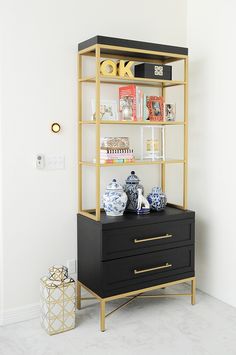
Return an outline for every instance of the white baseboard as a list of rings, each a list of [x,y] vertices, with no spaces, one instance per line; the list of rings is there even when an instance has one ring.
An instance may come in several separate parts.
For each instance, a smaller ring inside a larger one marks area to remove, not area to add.
[[[6,325],[24,321],[39,317],[40,311],[40,307],[38,303],[36,304],[32,304],[25,306],[7,310],[0,313],[0,325]]]

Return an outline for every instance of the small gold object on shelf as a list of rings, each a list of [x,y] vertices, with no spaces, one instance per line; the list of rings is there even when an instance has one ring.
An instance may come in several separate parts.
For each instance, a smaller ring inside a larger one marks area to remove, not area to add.
[[[163,159],[161,160],[165,160],[165,126],[142,126],[140,127],[141,147],[141,160],[151,160],[153,161]]]
[[[159,151],[159,141],[157,140],[147,139],[146,142],[146,151],[148,154],[148,158],[150,154],[151,158],[152,156],[153,155],[157,155],[157,154]]]
[[[115,62],[111,60],[105,60],[101,62],[100,67],[100,71],[102,75],[111,76],[116,76],[117,71],[117,67]]]
[[[131,66],[132,67],[134,63],[133,61],[129,61],[121,60],[118,62],[117,62],[110,60],[105,60],[100,63],[100,73],[104,76],[116,77],[117,75],[122,78],[126,78],[125,77],[132,79],[134,78],[134,76],[131,70]]]
[[[124,77],[126,76],[130,78],[134,78],[134,76],[131,70],[131,66],[132,67],[134,63],[135,62],[131,61],[120,60],[118,67],[118,74],[120,77]]]

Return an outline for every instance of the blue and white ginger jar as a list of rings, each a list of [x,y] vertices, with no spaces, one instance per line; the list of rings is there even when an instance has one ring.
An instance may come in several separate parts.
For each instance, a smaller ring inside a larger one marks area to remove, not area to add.
[[[128,176],[125,183],[124,188],[124,190],[127,194],[128,200],[126,210],[130,212],[135,212],[136,214],[138,203],[138,189],[139,187],[142,191],[142,194],[144,194],[144,189],[142,185],[141,186],[140,181],[138,177],[135,173],[135,171],[131,171],[131,175]]]
[[[165,209],[167,202],[167,198],[164,192],[163,193],[160,187],[153,187],[151,192],[147,197],[148,203],[149,201],[150,207],[151,209],[157,211],[161,211]]]
[[[108,216],[122,216],[126,207],[127,201],[127,196],[122,187],[122,185],[117,182],[114,178],[111,183],[109,183],[103,196],[103,207],[105,211]]]

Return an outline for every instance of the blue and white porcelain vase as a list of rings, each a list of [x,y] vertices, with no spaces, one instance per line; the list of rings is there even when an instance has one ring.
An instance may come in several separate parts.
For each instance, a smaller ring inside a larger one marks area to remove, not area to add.
[[[161,211],[165,209],[167,203],[167,199],[165,193],[163,192],[162,191],[160,187],[153,187],[151,192],[147,197],[148,203],[149,201],[150,207],[151,209],[157,211]]]
[[[133,170],[132,172],[131,170],[131,175],[128,176],[125,183],[124,187],[124,191],[126,192],[128,199],[126,210],[130,212],[135,212],[137,211],[138,203],[138,189],[140,189],[142,190],[142,194],[144,194],[144,189],[142,185],[141,186],[140,181],[138,177]]]
[[[114,178],[111,183],[109,183],[103,196],[103,207],[105,211],[108,216],[122,216],[126,207],[127,201],[127,196],[122,187],[122,185],[117,182]]]

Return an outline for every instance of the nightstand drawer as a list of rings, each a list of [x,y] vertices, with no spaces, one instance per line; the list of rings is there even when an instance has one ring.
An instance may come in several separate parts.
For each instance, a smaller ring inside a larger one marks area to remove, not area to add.
[[[146,283],[150,283],[151,281],[158,282],[158,280],[170,277],[176,275],[190,272],[194,270],[194,248],[191,246],[187,247],[177,248],[147,254],[107,261],[102,262],[103,278],[103,289],[108,290],[124,288],[128,286],[132,288],[135,284],[140,289],[146,287]]]
[[[169,248],[179,247],[194,244],[194,220],[190,219],[178,221],[173,221],[166,223],[156,223],[148,225],[142,225],[135,227],[130,227],[110,230],[102,232],[102,260],[106,260],[152,252]]]

